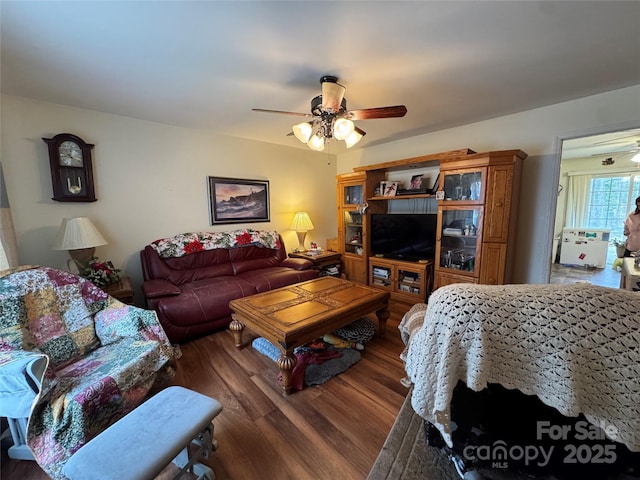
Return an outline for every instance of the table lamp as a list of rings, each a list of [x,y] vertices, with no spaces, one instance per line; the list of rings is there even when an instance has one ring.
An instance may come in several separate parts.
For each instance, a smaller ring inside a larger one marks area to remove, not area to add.
[[[305,251],[304,242],[307,231],[315,229],[310,219],[308,214],[305,212],[297,212],[294,217],[291,226],[291,230],[296,231],[298,237],[299,243],[299,248],[295,251]]]
[[[71,258],[81,270],[85,269],[89,261],[94,255],[96,246],[106,245],[107,242],[90,220],[86,217],[76,217],[74,218],[64,218],[59,229],[54,243],[52,247],[53,250],[68,250]]]

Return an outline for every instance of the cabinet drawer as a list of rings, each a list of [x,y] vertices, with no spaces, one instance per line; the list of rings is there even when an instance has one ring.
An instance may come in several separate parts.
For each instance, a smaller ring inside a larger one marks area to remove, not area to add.
[[[440,287],[456,283],[478,283],[476,278],[467,276],[459,275],[452,274],[447,272],[442,272],[436,271],[435,273],[434,290]]]

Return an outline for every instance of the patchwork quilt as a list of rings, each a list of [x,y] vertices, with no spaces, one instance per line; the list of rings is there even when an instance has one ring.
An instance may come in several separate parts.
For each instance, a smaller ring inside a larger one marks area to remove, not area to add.
[[[169,384],[175,374],[173,350],[154,312],[123,304],[110,296],[82,277],[46,267],[35,267],[0,272],[0,415],[12,418],[28,418],[26,443],[45,472],[54,479],[64,479],[61,470],[67,459],[87,442],[138,405],[155,389]],[[37,363],[44,368],[33,368]]]

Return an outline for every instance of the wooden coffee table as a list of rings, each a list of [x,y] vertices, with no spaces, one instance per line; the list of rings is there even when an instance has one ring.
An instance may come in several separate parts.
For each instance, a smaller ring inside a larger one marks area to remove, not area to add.
[[[231,301],[230,306],[233,311],[230,329],[233,333],[236,347],[242,347],[242,333],[245,327],[279,347],[282,353],[277,361],[282,377],[282,389],[285,396],[291,392],[291,374],[297,360],[292,352],[295,348],[342,327],[367,314],[375,312],[378,320],[378,336],[384,336],[387,321],[389,317],[388,304],[390,293],[334,277],[323,277]]]

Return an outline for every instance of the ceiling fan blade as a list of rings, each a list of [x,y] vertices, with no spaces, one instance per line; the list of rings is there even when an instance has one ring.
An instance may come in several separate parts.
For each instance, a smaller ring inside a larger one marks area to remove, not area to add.
[[[618,155],[623,154],[634,153],[638,151],[638,148],[634,148],[632,149],[624,150],[612,151],[600,153],[591,154],[591,156],[603,156]]]
[[[403,117],[407,112],[405,105],[396,105],[398,106],[379,107],[366,109],[352,110],[348,112],[347,117],[353,120],[360,120],[384,118],[388,118]]]
[[[253,108],[252,111],[268,113],[284,114],[289,115],[298,116],[309,117],[313,116],[311,114],[295,112],[284,111],[267,109]]]
[[[624,139],[638,137],[638,133],[632,133],[634,134],[627,135],[613,139],[597,142],[593,143],[594,146],[598,145],[602,145],[614,143],[619,143],[630,144],[635,143],[635,140],[628,141],[624,141]]]
[[[322,84],[322,110],[330,110],[334,112],[339,112],[346,88],[343,86],[337,83],[329,81],[324,81]]]

